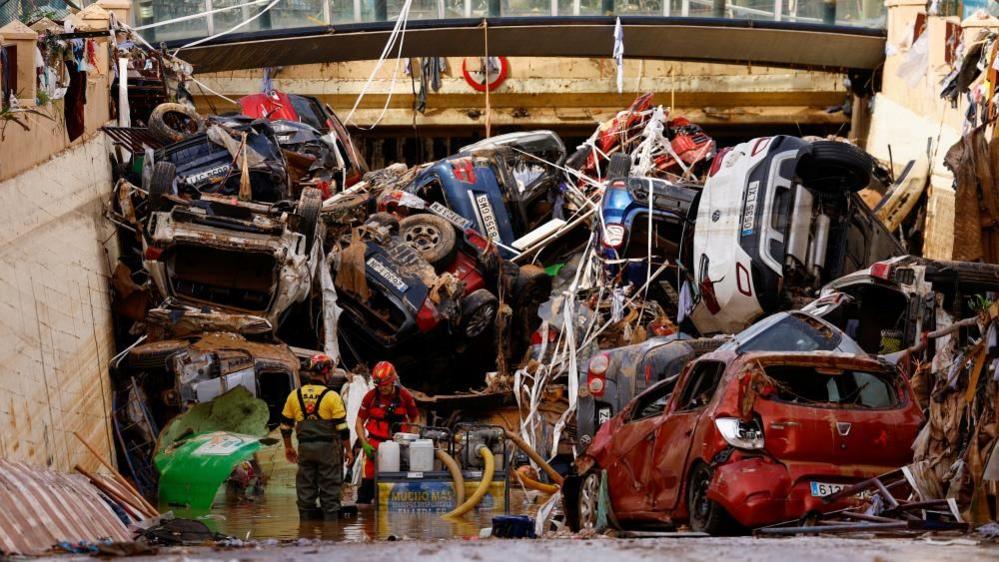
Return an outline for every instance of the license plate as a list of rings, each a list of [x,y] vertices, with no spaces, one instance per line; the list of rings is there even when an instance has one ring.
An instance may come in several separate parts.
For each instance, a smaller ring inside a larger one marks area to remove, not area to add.
[[[848,486],[844,484],[828,483],[810,481],[811,495],[815,497],[822,497],[830,495],[840,491]]]
[[[471,227],[471,221],[461,216],[452,210],[444,206],[438,202],[433,202],[430,206],[431,212],[443,218],[459,228],[463,230]]]

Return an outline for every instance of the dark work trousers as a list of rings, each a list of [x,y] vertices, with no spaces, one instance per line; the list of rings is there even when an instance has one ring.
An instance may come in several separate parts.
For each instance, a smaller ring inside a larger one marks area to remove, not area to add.
[[[315,513],[318,501],[324,519],[337,519],[340,510],[341,490],[343,479],[342,445],[338,437],[332,441],[299,443],[298,454],[298,470],[296,480],[297,504],[301,514]]]

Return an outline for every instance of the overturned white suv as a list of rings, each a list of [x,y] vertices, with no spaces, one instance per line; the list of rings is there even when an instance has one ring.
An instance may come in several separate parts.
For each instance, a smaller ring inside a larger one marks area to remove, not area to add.
[[[292,202],[269,204],[237,200],[232,197],[204,195],[198,200],[175,203],[172,208],[151,213],[144,245],[143,264],[162,296],[190,306],[209,307],[226,313],[258,316],[266,319],[275,330],[291,305],[309,296],[321,250],[320,191],[307,187],[296,204]]]
[[[785,135],[755,139],[720,152],[715,158],[701,196],[694,230],[690,266],[695,281],[690,319],[701,334],[739,332],[763,315],[792,306],[795,289],[816,289],[828,281],[904,252],[855,192],[869,185],[875,161],[865,152],[849,144],[827,140],[810,141]]]

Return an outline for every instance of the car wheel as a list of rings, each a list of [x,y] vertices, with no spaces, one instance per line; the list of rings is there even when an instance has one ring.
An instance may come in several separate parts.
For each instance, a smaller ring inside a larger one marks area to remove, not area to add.
[[[318,189],[312,188],[305,188],[301,193],[297,210],[299,218],[299,231],[305,236],[306,246],[306,253],[310,253],[315,242],[320,213],[322,205],[322,194]]]
[[[495,296],[486,289],[478,289],[464,299],[463,305],[461,326],[463,335],[470,340],[476,338],[484,333],[493,325],[498,307],[498,302]]]
[[[176,167],[173,163],[165,161],[159,161],[154,164],[148,187],[149,195],[149,206],[152,211],[158,211],[162,207],[164,197],[173,193],[173,184],[176,177]]]
[[[148,122],[148,128],[151,134],[164,143],[173,143],[178,142],[191,135],[204,131],[204,122],[195,110],[184,104],[172,103],[164,103],[159,105],[151,112]]]
[[[687,490],[689,521],[691,529],[696,532],[705,532],[712,535],[719,535],[730,534],[733,530],[734,524],[727,512],[719,505],[708,498],[708,491],[712,477],[712,469],[704,463],[698,463],[691,472]]]
[[[810,144],[809,151],[801,159],[797,167],[797,173],[806,187],[820,191],[834,193],[859,191],[869,185],[874,167],[874,162],[870,155],[853,145],[836,141],[816,141]]]
[[[591,471],[585,474],[580,484],[578,495],[578,510],[579,526],[580,530],[587,529],[592,529],[596,527],[598,514],[601,478],[600,473],[595,471]]]
[[[551,295],[552,279],[542,267],[531,264],[520,266],[515,286],[516,292],[514,296],[519,305],[526,307],[537,305],[547,301]]]
[[[425,214],[419,214],[402,219],[399,224],[399,235],[403,242],[417,250],[425,260],[435,267],[448,263],[454,255],[457,245],[457,237],[453,226],[446,220],[435,215]]]

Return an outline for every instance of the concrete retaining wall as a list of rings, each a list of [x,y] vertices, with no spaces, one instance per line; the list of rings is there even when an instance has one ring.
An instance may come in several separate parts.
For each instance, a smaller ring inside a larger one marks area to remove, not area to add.
[[[71,471],[75,464],[95,468],[97,461],[72,434],[77,430],[107,458],[113,458],[109,412],[111,403],[108,363],[114,352],[109,286],[109,260],[116,258],[104,250],[114,251],[113,232],[102,217],[102,206],[110,194],[111,178],[105,136],[97,133],[24,172],[0,182],[0,404],[0,456],[4,458]],[[30,145],[14,149],[5,142],[4,156],[24,150],[27,158],[33,158]]]

